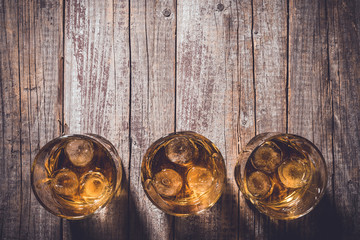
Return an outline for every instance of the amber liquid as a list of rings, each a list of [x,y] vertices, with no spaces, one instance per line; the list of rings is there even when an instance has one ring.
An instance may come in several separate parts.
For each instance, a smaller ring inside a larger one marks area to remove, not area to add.
[[[298,140],[294,140],[282,135],[268,140],[255,149],[250,156],[245,166],[244,189],[248,196],[251,196],[250,200],[259,205],[263,205],[267,208],[289,208],[294,205],[298,204],[305,192],[310,190],[309,187],[311,182],[314,169],[314,165],[310,159],[309,155]]]
[[[174,138],[169,138],[156,144],[149,148],[142,164],[142,182],[145,191],[154,204],[166,212],[178,216],[193,214],[203,210],[211,206],[215,203],[222,193],[225,179],[225,168],[223,159],[219,151],[211,142],[199,135],[187,134],[176,134]]]
[[[114,162],[105,149],[99,144],[89,139],[84,139],[80,137],[65,139],[58,148],[52,150],[49,157],[45,162],[45,167],[48,178],[46,180],[50,187],[52,196],[57,204],[59,204],[58,208],[64,217],[79,216],[87,215],[92,213],[108,201],[115,187],[116,177],[116,170]]]

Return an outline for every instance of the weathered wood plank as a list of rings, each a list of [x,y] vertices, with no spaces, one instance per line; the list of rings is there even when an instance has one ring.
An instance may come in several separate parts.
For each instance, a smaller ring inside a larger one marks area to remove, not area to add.
[[[252,29],[254,49],[254,81],[256,108],[256,134],[266,132],[286,132],[286,109],[287,53],[287,3],[285,0],[277,1],[271,1],[253,0],[253,29]]]
[[[252,26],[254,69],[255,112],[256,130],[256,134],[267,132],[286,132],[287,116],[287,96],[286,92],[287,84],[287,7],[287,1],[267,1],[253,0],[252,5],[253,20]],[[270,236],[277,238],[279,234],[285,231],[285,226],[283,222],[272,220],[257,211],[254,211],[254,235],[255,239],[266,239]]]
[[[128,1],[123,1],[80,1],[65,1],[65,75],[64,86],[65,90],[64,101],[65,122],[68,126],[69,133],[80,133],[89,132],[99,134],[113,143],[118,150],[124,166],[126,176],[128,176],[129,154],[129,122],[129,99],[130,91],[129,78],[130,74],[129,63]],[[64,226],[64,238],[76,238],[99,239],[105,237],[109,239],[126,239],[128,235],[128,200],[127,189],[121,195],[116,197],[109,205],[98,214],[86,220],[73,222],[65,221]]]
[[[155,207],[146,196],[140,181],[140,170],[142,158],[150,144],[162,136],[174,131],[175,85],[175,42],[176,20],[176,2],[171,0],[155,1],[141,1],[130,1],[130,27],[131,65],[131,117],[130,121],[131,127],[131,147],[130,180],[129,192],[130,196],[130,239],[171,239],[173,234],[171,228],[174,218],[164,213]]]
[[[42,208],[33,195],[30,184],[30,169],[32,161],[40,147],[53,138],[60,135],[60,126],[58,122],[62,117],[62,105],[61,92],[58,88],[61,84],[61,75],[62,39],[62,4],[56,1],[41,2],[37,1],[2,1],[1,12],[1,93],[2,151],[1,176],[7,180],[1,182],[1,229],[0,239],[52,239],[60,237],[60,219],[52,215]]]
[[[332,93],[333,119],[333,166],[332,164],[333,172],[332,180],[333,186],[333,200],[335,204],[337,214],[340,222],[337,226],[339,234],[339,239],[357,239],[360,235],[360,214],[359,210],[360,194],[360,165],[359,161],[360,149],[360,70],[359,66],[360,60],[360,20],[359,15],[360,9],[360,5],[359,1],[332,1],[327,1],[327,6],[329,45],[330,77]]]
[[[321,238],[356,239],[360,236],[359,198],[360,180],[359,153],[360,71],[357,65],[360,61],[359,16],[360,6],[357,0],[343,1],[289,1],[289,21],[287,37],[287,1],[232,0],[216,1],[106,1],[5,0],[0,2],[0,174],[4,179],[0,184],[0,239],[103,239],[268,239],[317,239]],[[62,106],[63,2],[65,3],[65,121],[69,133],[82,132],[98,133],[109,139],[118,149],[124,164],[127,189],[99,214],[89,219],[75,222],[63,221],[53,216],[40,206],[31,191],[29,170],[34,157],[41,146],[61,133]],[[273,221],[253,209],[238,192],[233,176],[237,152],[256,134],[267,131],[287,131],[309,138],[320,148],[328,164],[329,179],[327,193],[316,209],[305,217],[291,222]],[[184,219],[171,217],[158,210],[145,196],[140,181],[140,163],[147,147],[158,138],[175,130],[193,130],[208,137],[220,148],[226,161],[228,180],[226,192],[214,207],[201,215]],[[287,113],[287,66],[288,70],[288,118]],[[287,63],[287,40],[289,44]]]
[[[256,133],[255,129],[256,125],[255,120],[255,99],[253,55],[252,26],[253,19],[252,6],[252,1],[248,0],[249,1],[236,1],[231,4],[235,5],[237,13],[237,24],[236,29],[237,47],[236,45],[237,51],[236,55],[237,59],[237,65],[235,75],[237,79],[232,90],[232,94],[236,95],[237,93],[239,99],[232,102],[233,108],[229,113],[237,118],[231,121],[237,125],[230,127],[232,131],[236,130],[236,138],[237,142],[231,142],[232,145],[237,147],[236,157]],[[239,193],[239,214],[238,239],[254,239],[255,227],[253,223],[255,218],[254,213],[254,209],[250,208],[247,202],[241,193]],[[236,163],[236,161],[229,159],[233,164],[229,166],[228,173],[233,174]],[[231,181],[235,182],[234,177]],[[228,71],[232,68],[228,67]]]
[[[217,145],[226,160],[227,174],[227,184],[225,193],[213,207],[199,215],[185,218],[176,218],[175,225],[175,239],[238,239],[239,214],[238,201],[238,190],[234,180],[233,174],[238,148],[238,137],[242,137],[251,126],[251,122],[246,130],[237,129],[238,119],[244,120],[245,115],[250,114],[247,107],[243,106],[244,111],[239,109],[245,98],[240,99],[239,88],[245,88],[244,95],[251,94],[247,90],[248,77],[252,78],[252,69],[249,76],[247,71],[252,64],[251,51],[251,39],[249,40],[249,29],[243,25],[239,27],[242,16],[237,1],[225,1],[221,3],[214,1],[179,1],[177,10],[178,14],[177,77],[177,87],[176,131],[189,130],[195,131],[207,137]],[[245,12],[245,16],[249,17],[250,12]],[[245,78],[245,82],[240,82],[240,78]],[[249,109],[253,100],[254,99],[250,99]],[[240,118],[240,113],[245,114]],[[240,130],[240,135],[236,132]],[[242,53],[239,57],[238,52]]]
[[[2,239],[15,239],[19,237],[21,210],[21,167],[22,163],[21,144],[20,91],[19,47],[18,42],[19,38],[17,5],[17,1],[2,1],[0,22],[1,26],[1,53],[0,57],[1,65],[1,132],[2,139],[1,146],[1,175],[5,179],[0,184],[1,191],[0,202],[0,235]]]
[[[325,1],[290,1],[289,6],[289,92],[288,106],[289,114],[288,128],[290,133],[297,134],[306,138],[313,142],[323,154],[326,161],[329,176],[332,176],[332,166],[333,162],[332,149],[332,121],[331,84],[328,74],[328,56],[326,16],[326,6]],[[305,239],[333,238],[340,239],[336,225],[337,221],[333,203],[330,201],[332,197],[332,186],[328,184],[327,193],[320,205],[313,211],[304,217],[287,223],[287,232],[285,236],[288,238]],[[301,226],[310,226],[302,230]]]
[[[21,81],[24,86],[21,93],[22,111],[22,121],[23,127],[22,133],[25,142],[23,150],[28,157],[27,161],[23,161],[22,172],[23,193],[24,199],[29,194],[30,178],[30,166],[39,148],[52,139],[60,135],[62,129],[61,122],[63,117],[62,109],[63,103],[62,99],[63,49],[63,7],[62,2],[53,0],[48,2],[36,1],[25,1],[19,8],[19,15],[23,15],[23,28],[18,31],[23,33],[20,39],[20,46],[23,42],[24,53],[20,54]],[[21,218],[22,225],[21,234],[21,239],[46,239],[61,237],[61,224],[59,219],[53,216],[40,206],[35,197],[31,192],[30,205],[26,212],[24,212]]]

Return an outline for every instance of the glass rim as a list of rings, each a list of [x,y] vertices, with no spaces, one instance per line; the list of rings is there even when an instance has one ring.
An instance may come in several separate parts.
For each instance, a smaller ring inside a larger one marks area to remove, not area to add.
[[[210,144],[217,152],[220,156],[224,165],[225,170],[223,180],[223,185],[219,193],[216,197],[213,202],[204,208],[194,213],[179,213],[171,212],[170,210],[161,208],[157,202],[153,198],[146,190],[144,174],[140,170],[140,175],[141,183],[143,190],[150,201],[159,209],[167,214],[178,217],[184,217],[193,216],[201,213],[209,209],[215,205],[224,193],[226,188],[226,182],[227,176],[225,159],[218,148],[211,140],[204,136],[196,132],[192,131],[181,131],[177,132],[172,132],[166,135],[161,137],[153,142],[147,149],[142,159],[141,168],[143,168],[143,164],[148,160],[148,156],[150,152],[157,152],[161,147],[160,145],[174,138],[180,136],[190,137],[186,135],[188,134],[196,139],[200,138],[204,138],[207,144]]]
[[[268,134],[270,135],[259,141],[246,159],[245,163],[240,160],[244,152],[242,149],[236,158],[236,165],[234,171],[234,175],[235,181],[238,186],[239,190],[244,197],[251,202],[258,211],[262,213],[271,218],[281,220],[290,220],[297,219],[304,216],[313,210],[318,204],[325,194],[328,183],[328,172],[326,162],[324,157],[321,152],[318,148],[313,142],[306,138],[299,135],[290,133],[274,132],[265,132],[256,135],[250,139],[243,149],[246,149],[249,144],[257,137]],[[317,197],[312,205],[302,213],[296,215],[292,217],[279,217],[270,215],[261,208],[256,205],[253,201],[243,189],[244,187],[243,171],[245,170],[245,166],[242,167],[249,159],[252,154],[255,150],[257,148],[262,144],[270,140],[279,136],[283,136],[284,135],[289,135],[295,137],[304,141],[310,144],[320,157],[319,160],[323,166],[324,182],[321,187],[321,191]]]
[[[58,217],[70,220],[81,220],[89,217],[95,214],[104,208],[112,199],[119,189],[122,183],[123,179],[123,172],[121,161],[118,171],[120,171],[119,186],[117,186],[118,177],[116,173],[115,176],[115,187],[110,194],[108,199],[93,212],[85,215],[77,216],[67,216],[60,213],[60,215],[52,210],[43,202],[35,189],[34,178],[34,171],[36,163],[40,155],[45,147],[49,147],[62,139],[77,137],[82,138],[84,137],[90,139],[103,147],[109,157],[111,157],[111,161],[115,162],[112,155],[105,145],[97,139],[97,136],[104,138],[99,135],[91,133],[85,133],[81,134],[64,134],[58,137],[54,138],[41,147],[35,156],[32,164],[30,170],[30,182],[32,190],[37,200],[43,208],[52,214]],[[116,154],[118,154],[114,146],[109,142],[114,148]],[[105,137],[104,139],[108,141]],[[119,157],[120,161],[122,159]]]

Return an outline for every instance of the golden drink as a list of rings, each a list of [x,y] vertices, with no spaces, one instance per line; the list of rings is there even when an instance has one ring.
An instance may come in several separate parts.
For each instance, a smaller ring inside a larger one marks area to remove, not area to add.
[[[110,143],[99,136],[89,135],[74,135],[56,139],[41,150],[35,160],[32,172],[32,183],[35,194],[41,203],[51,212],[62,217],[72,219],[79,219],[93,213],[109,201],[118,187],[121,179],[121,172],[120,163],[116,151]]]
[[[183,216],[197,213],[210,207],[219,199],[224,189],[226,173],[224,161],[220,152],[214,144],[204,137],[198,134],[191,132],[181,132],[170,135],[155,142],[147,151],[142,162],[141,173],[141,179],[145,192],[153,203],[158,207],[167,213],[178,216]]]
[[[272,217],[282,219],[290,219],[299,217],[310,211],[317,203],[323,195],[326,183],[326,174],[325,163],[321,154],[312,143],[301,137],[288,134],[274,134],[270,137],[265,134],[266,137],[260,137],[248,145],[249,149],[242,153],[244,159],[240,160],[235,170],[236,179],[239,186],[245,196],[262,212]]]

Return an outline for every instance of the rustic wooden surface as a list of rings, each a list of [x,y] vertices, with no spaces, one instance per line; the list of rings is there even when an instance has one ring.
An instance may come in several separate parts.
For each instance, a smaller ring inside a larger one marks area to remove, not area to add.
[[[0,0],[0,157],[0,239],[339,239],[360,239],[360,67],[360,2],[356,0],[278,0],[274,1],[246,0],[133,0],[129,1],[121,0]],[[278,131],[299,134],[313,141],[322,152],[326,160],[329,176],[326,194],[318,206],[306,216],[292,221],[273,220],[259,213],[244,200],[235,183],[233,173],[237,155],[243,146],[256,134],[268,131]],[[42,208],[33,195],[30,185],[30,168],[36,153],[45,143],[64,132],[69,133],[93,132],[104,136],[113,143],[121,155],[126,177],[123,191],[99,214],[82,221],[68,221],[57,218]],[[198,216],[183,218],[169,216],[157,209],[146,197],[140,183],[140,164],[147,147],[158,138],[172,131],[193,130],[207,137],[217,145],[226,160],[227,174],[226,191],[214,207]]]

